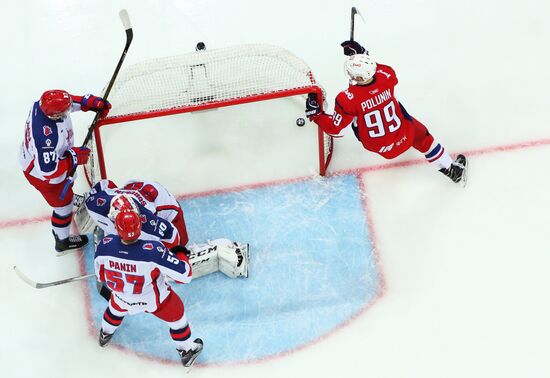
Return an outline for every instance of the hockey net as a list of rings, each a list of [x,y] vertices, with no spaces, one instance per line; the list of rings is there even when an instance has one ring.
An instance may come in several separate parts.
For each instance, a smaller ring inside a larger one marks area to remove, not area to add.
[[[101,132],[104,127],[120,123],[182,113],[193,112],[271,99],[317,93],[320,104],[323,104],[323,92],[306,63],[285,49],[263,44],[250,44],[225,48],[199,51],[176,56],[153,59],[122,68],[108,98],[113,106],[107,118],[100,120],[88,145],[92,151],[88,164],[85,168],[86,176],[90,185],[107,176]],[[320,175],[324,175],[330,162],[333,146],[333,138],[325,134],[319,128],[317,132]]]

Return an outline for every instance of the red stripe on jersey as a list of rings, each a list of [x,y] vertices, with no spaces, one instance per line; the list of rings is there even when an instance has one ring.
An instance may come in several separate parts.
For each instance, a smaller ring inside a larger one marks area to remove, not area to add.
[[[160,275],[160,271],[157,267],[151,271],[151,274],[152,284],[155,296],[155,299],[157,310],[160,305],[160,294],[158,286],[157,280]]]
[[[123,312],[123,313],[127,312],[127,310],[122,308],[121,306],[116,303],[115,299],[115,295],[111,295],[110,302],[110,304],[113,308],[114,309],[119,312]]]
[[[105,273],[105,268],[103,264],[100,265],[99,274],[99,280],[102,282],[106,282]]]
[[[156,209],[157,214],[159,211],[168,210],[173,210],[179,213],[183,211],[182,210],[179,206],[173,205],[161,205],[156,208]]]

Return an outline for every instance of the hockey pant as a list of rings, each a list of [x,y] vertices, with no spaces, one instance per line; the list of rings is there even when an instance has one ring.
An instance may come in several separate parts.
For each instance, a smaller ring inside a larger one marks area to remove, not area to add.
[[[170,335],[175,344],[176,348],[180,350],[188,350],[192,348],[194,344],[191,338],[191,330],[185,315],[184,306],[182,300],[175,292],[171,290],[168,296],[152,314],[167,323],[170,328]],[[102,330],[106,333],[113,334],[121,324],[127,311],[119,306],[112,295],[108,306],[104,313],[102,321]]]

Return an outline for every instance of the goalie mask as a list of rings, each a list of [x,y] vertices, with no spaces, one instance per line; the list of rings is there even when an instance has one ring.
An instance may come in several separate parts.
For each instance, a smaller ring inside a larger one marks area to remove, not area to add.
[[[119,194],[112,198],[110,205],[110,208],[108,216],[109,219],[114,222],[120,212],[125,211],[135,211],[139,216],[139,210],[133,198],[128,194]]]
[[[70,111],[72,104],[72,99],[68,92],[61,90],[49,90],[43,93],[39,101],[39,106],[43,113],[49,118],[53,120],[60,120],[66,117]]]
[[[355,54],[357,55],[352,55],[347,58],[344,64],[345,73],[349,77],[351,85],[360,85],[367,84],[372,78],[376,72],[377,66],[376,62],[369,56],[365,54]]]
[[[115,226],[118,234],[122,240],[127,243],[135,242],[139,237],[141,232],[142,224],[141,219],[139,213],[133,210],[121,210],[117,215],[115,219]]]

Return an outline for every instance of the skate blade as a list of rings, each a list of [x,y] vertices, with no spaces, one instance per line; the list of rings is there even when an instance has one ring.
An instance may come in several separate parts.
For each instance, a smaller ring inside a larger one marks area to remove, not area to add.
[[[467,184],[468,172],[468,159],[466,158],[464,165],[464,167],[461,180],[459,183],[463,189],[464,188],[465,188]]]
[[[56,250],[56,257],[60,257],[64,256],[78,252],[82,250],[81,248],[74,248],[76,249],[65,250],[67,251],[57,252]]]
[[[187,374],[190,372],[194,364],[194,363],[202,351],[203,350],[203,346],[201,346],[200,350],[196,353],[190,361],[185,365],[186,373]]]

